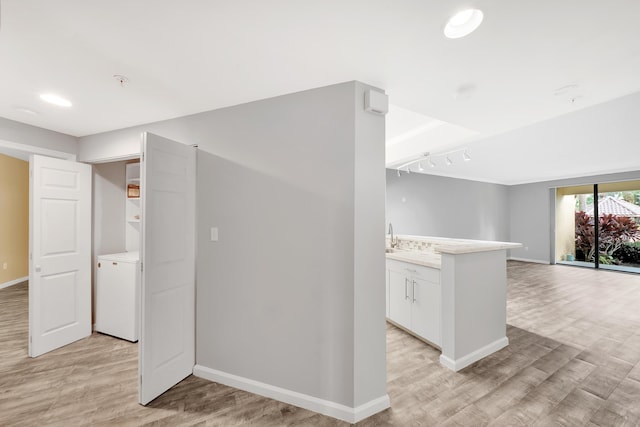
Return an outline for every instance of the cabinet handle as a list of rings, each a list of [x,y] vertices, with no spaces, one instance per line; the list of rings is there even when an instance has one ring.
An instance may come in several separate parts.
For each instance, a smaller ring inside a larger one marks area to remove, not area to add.
[[[405,278],[405,300],[409,299],[408,292],[408,278]]]
[[[415,289],[416,281],[414,280],[412,280],[412,291],[413,301],[414,303],[418,300],[415,297]]]

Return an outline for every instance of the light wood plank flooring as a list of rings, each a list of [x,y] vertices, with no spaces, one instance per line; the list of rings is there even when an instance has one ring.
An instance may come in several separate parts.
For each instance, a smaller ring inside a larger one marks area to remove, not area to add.
[[[456,374],[438,364],[439,352],[392,326],[387,327],[388,388],[393,407],[358,424],[363,426],[460,425],[548,426],[553,425],[624,426],[640,425],[640,276],[568,267],[509,262],[508,317],[510,346]],[[348,424],[298,408],[193,377],[188,378],[145,408],[137,404],[137,345],[98,334],[35,359],[27,358],[27,284],[21,284],[0,291],[0,425],[180,425],[339,426]]]

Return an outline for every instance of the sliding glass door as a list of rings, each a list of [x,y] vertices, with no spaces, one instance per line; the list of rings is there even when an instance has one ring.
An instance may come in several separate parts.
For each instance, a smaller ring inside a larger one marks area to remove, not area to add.
[[[598,206],[599,263],[600,268],[633,272],[640,272],[640,182],[627,183],[599,184],[598,189]]]
[[[560,263],[631,272],[640,272],[640,181],[628,181],[624,182],[605,183],[583,186],[556,188],[556,262]]]
[[[556,192],[556,262],[595,268],[595,249],[596,231],[593,216],[588,214],[588,209],[593,206],[594,192],[593,185],[558,188]]]

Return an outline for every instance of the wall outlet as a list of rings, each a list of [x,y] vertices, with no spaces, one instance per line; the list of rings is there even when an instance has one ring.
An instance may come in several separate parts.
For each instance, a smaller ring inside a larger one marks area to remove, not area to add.
[[[6,270],[7,270],[8,266],[7,262],[4,262],[3,265],[3,269]]]
[[[211,227],[210,232],[210,240],[213,241],[217,241],[219,240],[218,229],[217,227]]]

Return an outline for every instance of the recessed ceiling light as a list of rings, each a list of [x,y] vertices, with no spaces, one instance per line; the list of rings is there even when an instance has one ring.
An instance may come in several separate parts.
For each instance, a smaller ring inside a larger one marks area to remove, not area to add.
[[[13,106],[14,109],[19,112],[34,116],[36,116],[39,114],[38,112],[28,108],[21,106]]]
[[[444,29],[445,36],[452,39],[460,38],[466,36],[476,30],[482,22],[483,18],[483,12],[477,9],[467,9],[457,13],[449,19]]]
[[[49,93],[44,93],[46,94],[41,94],[40,97],[43,101],[59,106],[66,107],[71,107],[72,103],[68,100],[57,95]]]
[[[456,90],[453,95],[454,99],[459,100],[463,100],[470,99],[476,90],[476,85],[475,85],[471,83],[465,83],[467,84],[460,85]]]
[[[578,92],[579,86],[578,84],[569,84],[558,88],[554,90],[554,94],[557,96],[572,95]]]

